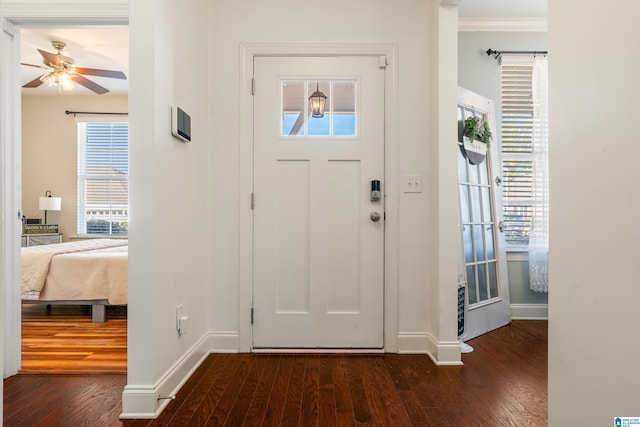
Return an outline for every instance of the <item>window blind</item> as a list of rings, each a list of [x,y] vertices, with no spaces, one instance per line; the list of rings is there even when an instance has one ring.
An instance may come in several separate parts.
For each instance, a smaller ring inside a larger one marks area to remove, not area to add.
[[[127,234],[129,217],[128,182],[128,122],[78,122],[78,179],[77,234]]]
[[[533,63],[529,57],[503,55],[502,60],[501,75],[502,79],[501,102],[501,135],[502,145],[501,150],[503,162],[503,202],[505,239],[507,244],[513,246],[528,245],[532,212],[532,153],[533,119],[532,77]]]

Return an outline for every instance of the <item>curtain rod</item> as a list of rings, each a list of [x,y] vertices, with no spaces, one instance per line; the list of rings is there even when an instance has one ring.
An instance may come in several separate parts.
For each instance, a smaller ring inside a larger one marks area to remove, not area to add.
[[[527,55],[547,55],[549,51],[499,51],[491,49],[487,49],[486,54],[489,56],[494,55],[494,59],[498,59],[502,54]]]
[[[73,114],[75,116],[79,114],[84,115],[128,115],[127,111],[123,113],[117,112],[94,112],[74,111],[66,110],[65,113],[67,115]]]

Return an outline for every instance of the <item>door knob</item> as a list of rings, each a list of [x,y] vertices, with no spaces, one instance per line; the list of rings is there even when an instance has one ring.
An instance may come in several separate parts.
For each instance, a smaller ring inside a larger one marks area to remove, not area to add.
[[[370,217],[370,219],[374,222],[380,221],[381,217],[380,213],[373,211],[375,212],[371,212]]]

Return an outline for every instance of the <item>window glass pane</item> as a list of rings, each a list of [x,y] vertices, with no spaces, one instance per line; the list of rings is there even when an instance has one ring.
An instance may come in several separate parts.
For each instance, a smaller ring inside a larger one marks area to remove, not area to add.
[[[477,296],[478,294],[476,286],[475,267],[473,266],[466,266],[467,278],[467,284],[469,304],[474,304],[478,302]]]
[[[481,188],[483,217],[483,222],[493,222],[491,206],[491,202],[490,191],[488,187]]]
[[[466,168],[467,161],[462,152],[462,148],[457,149],[458,157],[458,166],[459,182],[462,183],[468,183],[467,166]]]
[[[489,153],[487,150],[487,156],[483,162],[478,165],[479,173],[479,183],[483,185],[487,185],[489,181],[488,174],[489,165],[490,161],[489,157]]]
[[[331,104],[332,102],[330,90],[330,81],[309,81],[307,89],[310,98],[314,92],[319,91],[323,93],[327,98],[325,101],[324,114],[322,117],[313,117],[311,113],[311,105],[309,105],[310,112],[308,119],[308,135],[313,136],[330,136],[331,132]]]
[[[479,165],[475,165],[469,164],[469,183],[472,184],[479,184],[478,166]]]
[[[494,241],[493,234],[493,227],[489,225],[485,225],[484,227],[485,231],[485,238],[487,255],[487,259],[491,260],[495,259]]]
[[[356,136],[356,80],[333,80],[332,102],[331,103],[334,123],[333,124],[333,136]]]
[[[486,276],[487,272],[486,264],[477,264],[478,278],[478,287],[479,293],[478,295],[479,301],[484,301],[488,299],[488,295],[487,278]]]
[[[77,230],[77,234],[127,234],[128,230],[128,122],[79,122],[78,127],[78,139]]]
[[[465,255],[465,262],[470,263],[474,262],[473,253],[473,247],[471,229],[472,231],[472,226],[468,225],[463,225],[463,243]]]
[[[490,298],[494,298],[499,296],[498,293],[497,277],[496,264],[495,262],[491,262],[488,264],[489,278],[489,284]]]
[[[476,186],[470,186],[469,188],[471,196],[471,202],[472,218],[473,222],[482,222],[481,208],[480,201],[480,188]]]
[[[282,136],[297,135],[304,135],[304,120],[305,104],[304,81],[300,80],[282,80]]]
[[[464,185],[460,185],[460,198],[461,218],[463,223],[468,223],[472,221],[470,221],[469,200],[469,193],[468,186]]]
[[[475,225],[477,226],[473,226],[474,236],[475,252],[477,261],[483,261],[486,259],[485,257],[484,238],[484,234],[483,230],[484,226],[480,225]]]

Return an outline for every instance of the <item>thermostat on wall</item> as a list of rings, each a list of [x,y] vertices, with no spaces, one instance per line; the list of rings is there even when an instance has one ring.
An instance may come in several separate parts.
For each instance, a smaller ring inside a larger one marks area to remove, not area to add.
[[[183,110],[177,106],[172,106],[171,110],[172,122],[172,134],[176,137],[186,142],[191,142],[191,120],[189,115]]]

